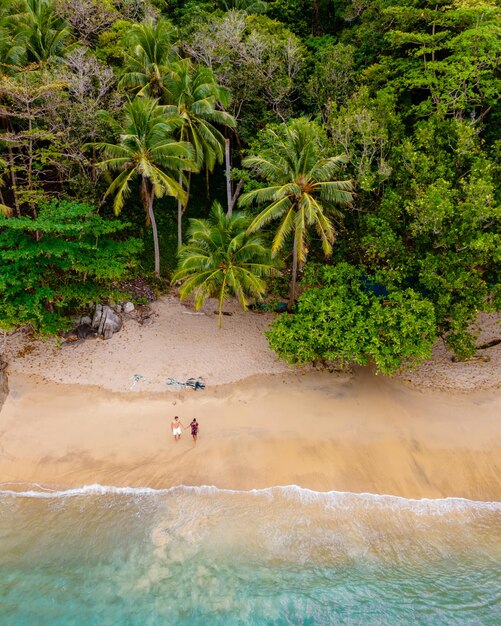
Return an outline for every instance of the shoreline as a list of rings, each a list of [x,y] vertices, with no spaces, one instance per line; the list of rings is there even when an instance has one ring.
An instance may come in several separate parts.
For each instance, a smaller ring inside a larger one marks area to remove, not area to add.
[[[460,498],[481,502],[501,501],[501,396],[482,392],[466,395],[412,390],[402,383],[377,377],[364,368],[356,370],[352,377],[323,373],[286,374],[256,377],[249,380],[199,391],[187,390],[176,393],[119,393],[81,385],[62,385],[15,373],[11,378],[11,390],[0,416],[0,483],[33,483],[65,489],[94,484],[160,489],[178,486],[214,485],[219,489],[253,490],[292,484],[318,492],[341,492],[379,494],[415,499]],[[169,433],[170,420],[178,413],[185,425],[195,416],[201,424],[200,438],[195,446],[186,431],[177,445]]]
[[[0,497],[5,496],[43,498],[55,498],[85,495],[91,496],[112,494],[151,495],[183,491],[217,492],[223,494],[263,495],[268,493],[297,491],[301,494],[308,494],[318,498],[333,496],[346,497],[365,498],[377,501],[397,501],[408,504],[423,504],[432,506],[438,504],[466,504],[473,507],[488,508],[492,507],[501,511],[501,500],[478,500],[455,496],[448,496],[432,498],[428,497],[415,498],[383,493],[357,492],[332,490],[328,491],[319,491],[293,484],[276,485],[262,488],[241,489],[221,488],[214,485],[205,484],[197,485],[185,485],[181,484],[163,488],[118,486],[95,483],[76,486],[65,489],[57,489],[47,486],[28,482],[24,483],[20,482],[8,483],[0,483]],[[39,489],[23,490],[19,489],[5,488],[11,486],[32,486]]]

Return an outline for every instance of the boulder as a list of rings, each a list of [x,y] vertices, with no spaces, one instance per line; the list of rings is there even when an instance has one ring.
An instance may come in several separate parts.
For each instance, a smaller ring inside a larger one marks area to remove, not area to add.
[[[109,339],[116,332],[120,331],[122,324],[122,320],[113,310],[110,306],[97,304],[96,307],[92,322],[92,327],[96,330],[98,335],[103,335],[105,339]]]
[[[133,303],[131,302],[125,302],[122,307],[123,312],[126,314],[128,314],[134,311],[135,307]]]

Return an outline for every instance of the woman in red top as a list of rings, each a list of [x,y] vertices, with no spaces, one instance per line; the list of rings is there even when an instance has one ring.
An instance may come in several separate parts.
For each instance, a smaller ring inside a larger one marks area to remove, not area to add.
[[[191,434],[194,441],[195,443],[197,440],[198,432],[199,428],[199,424],[196,419],[195,417],[190,424],[191,430]]]

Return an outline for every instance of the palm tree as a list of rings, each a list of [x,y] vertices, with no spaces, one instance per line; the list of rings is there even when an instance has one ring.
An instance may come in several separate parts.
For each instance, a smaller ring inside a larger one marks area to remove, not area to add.
[[[320,238],[325,255],[330,255],[336,232],[330,216],[343,217],[335,205],[348,205],[352,200],[352,182],[348,180],[340,181],[334,180],[335,173],[341,163],[345,162],[345,156],[321,158],[319,136],[321,132],[316,124],[304,118],[295,119],[283,132],[268,130],[269,147],[263,150],[261,154],[244,159],[243,165],[252,169],[270,185],[247,192],[240,199],[240,205],[246,207],[254,203],[267,205],[253,220],[249,227],[249,232],[255,232],[272,220],[281,219],[273,240],[272,249],[273,256],[282,249],[290,234],[294,232],[291,286],[288,308],[292,309],[296,296],[297,271],[303,267],[307,256],[307,235],[310,227],[314,227]]]
[[[204,164],[208,171],[212,171],[217,162],[222,162],[224,158],[225,138],[217,126],[234,128],[236,124],[235,119],[228,113],[217,108],[219,104],[226,108],[230,101],[229,92],[217,82],[212,71],[204,66],[194,66],[189,59],[183,59],[171,65],[170,70],[164,79],[165,91],[166,111],[173,116],[181,118],[182,122],[179,133],[180,139],[190,142],[193,146],[195,154],[195,171],[199,171]],[[178,200],[178,245],[182,246],[182,216],[187,204]]]
[[[55,10],[55,4],[53,0],[24,0],[24,10],[13,16],[13,23],[17,24],[27,55],[27,61],[42,63],[52,58],[61,56],[65,50],[71,37],[71,32],[64,22],[57,14]]]
[[[160,20],[156,22],[148,21],[132,26],[126,38],[125,42],[129,49],[125,52],[125,70],[119,84],[134,91],[138,95],[148,95],[152,97],[160,98],[164,92],[163,79],[169,68],[170,64],[177,56],[177,51],[174,45],[175,35],[175,30],[168,20]]]
[[[147,216],[147,222],[152,224],[155,260],[155,275],[160,276],[160,261],[157,226],[153,208],[154,199],[166,195],[185,200],[186,193],[177,181],[178,173],[193,167],[193,149],[189,143],[176,140],[171,136],[176,126],[176,119],[166,117],[164,107],[158,105],[157,100],[145,97],[135,99],[125,105],[125,120],[122,127],[115,125],[119,135],[118,144],[104,143],[87,144],[103,152],[104,159],[96,165],[106,170],[120,172],[107,189],[105,196],[114,195],[114,211],[118,215],[131,191],[130,184],[135,179],[140,178],[142,200]]]
[[[221,328],[223,302],[231,295],[236,296],[245,311],[248,305],[248,297],[262,298],[266,286],[264,278],[277,272],[272,263],[270,252],[259,237],[247,233],[249,218],[241,213],[226,215],[218,201],[213,203],[209,220],[199,219],[191,219],[188,231],[189,243],[180,249],[178,268],[172,277],[172,282],[182,282],[179,293],[182,301],[194,293],[196,310],[200,309],[208,297],[217,297],[219,302],[219,317],[218,324]]]
[[[7,7],[0,7],[0,75],[11,73],[20,69],[20,65],[25,62],[26,52],[23,42],[23,38],[19,30],[18,20],[7,11]]]

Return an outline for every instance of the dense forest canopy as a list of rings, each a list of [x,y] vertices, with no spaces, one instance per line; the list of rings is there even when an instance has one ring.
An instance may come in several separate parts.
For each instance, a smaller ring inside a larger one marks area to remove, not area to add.
[[[289,311],[277,319],[268,336],[276,352],[294,363],[324,359],[375,363],[383,373],[428,356],[435,338],[442,337],[461,359],[475,352],[475,337],[467,330],[479,311],[500,310],[501,90],[501,8],[493,0],[5,0],[0,4],[0,327],[5,330],[28,325],[41,334],[57,333],[92,302],[119,299],[125,281],[141,275],[162,290],[174,278],[201,302],[208,296],[236,296],[246,308],[252,298],[287,301]]]

